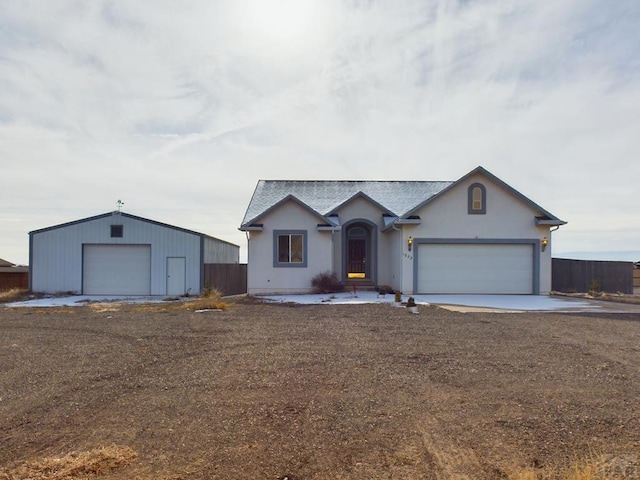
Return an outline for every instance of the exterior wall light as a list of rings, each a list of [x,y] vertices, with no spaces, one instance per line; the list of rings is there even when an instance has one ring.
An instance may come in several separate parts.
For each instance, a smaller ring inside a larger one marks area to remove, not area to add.
[[[413,240],[412,236],[409,236],[407,240],[408,250],[409,251],[411,251],[412,250]]]
[[[541,250],[544,252],[548,244],[548,240],[546,236],[541,240]]]

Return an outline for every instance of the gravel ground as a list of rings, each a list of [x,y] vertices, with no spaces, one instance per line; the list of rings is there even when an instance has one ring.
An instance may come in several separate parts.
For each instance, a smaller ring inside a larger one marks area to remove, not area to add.
[[[542,468],[596,452],[605,455],[631,478],[640,478],[640,314],[464,313],[423,306],[417,316],[387,305],[264,305],[248,299],[237,299],[224,311],[193,312],[183,303],[143,305],[92,305],[70,308],[0,308],[0,478],[12,478],[10,472],[20,462],[115,444],[125,446],[139,454],[132,464],[99,477],[111,479],[387,479],[506,478],[510,471],[532,466]]]

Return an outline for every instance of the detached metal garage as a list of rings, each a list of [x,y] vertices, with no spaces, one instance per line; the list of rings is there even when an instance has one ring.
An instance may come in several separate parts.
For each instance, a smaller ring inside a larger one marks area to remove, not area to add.
[[[485,240],[481,241],[469,240],[435,240],[422,242],[417,246],[416,255],[417,293],[434,294],[538,294],[539,250],[536,240]]]
[[[204,282],[204,264],[239,264],[239,246],[207,235],[117,211],[30,232],[30,289],[35,292],[53,293],[62,292],[92,295],[178,295],[200,293]]]

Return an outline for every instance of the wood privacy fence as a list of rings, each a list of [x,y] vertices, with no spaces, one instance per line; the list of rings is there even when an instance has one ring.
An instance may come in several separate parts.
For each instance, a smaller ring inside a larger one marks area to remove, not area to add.
[[[612,293],[618,293],[633,294],[634,278],[634,264],[630,262],[610,261],[593,261],[552,258],[552,290],[560,292],[587,292],[593,290]]]
[[[28,272],[24,272],[0,272],[0,291],[6,290],[17,289],[29,289],[28,280]]]
[[[247,292],[247,264],[204,264],[204,287],[214,288],[218,290],[224,295],[232,295],[243,294]]]

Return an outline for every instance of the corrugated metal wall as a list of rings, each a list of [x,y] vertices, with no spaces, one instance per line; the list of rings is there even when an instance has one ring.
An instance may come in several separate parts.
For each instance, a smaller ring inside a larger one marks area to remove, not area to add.
[[[87,221],[74,223],[52,229],[31,233],[31,289],[36,292],[82,292],[82,244],[151,244],[151,295],[164,295],[166,291],[166,257],[186,257],[186,284],[191,293],[199,293],[201,289],[201,235],[117,214],[113,214]],[[122,225],[124,232],[122,238],[111,238],[111,225]]]
[[[214,238],[204,237],[204,264],[216,264],[239,263],[239,247],[235,245]]]

